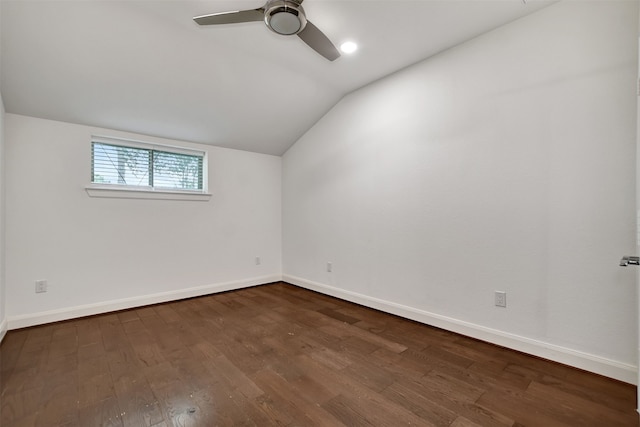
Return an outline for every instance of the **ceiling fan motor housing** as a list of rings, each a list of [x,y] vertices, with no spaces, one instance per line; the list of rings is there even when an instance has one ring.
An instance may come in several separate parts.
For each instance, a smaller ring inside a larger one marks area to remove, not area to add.
[[[286,35],[294,35],[299,33],[305,28],[307,21],[304,10],[301,5],[291,0],[274,0],[269,2],[265,6],[264,21],[268,28],[277,34]]]

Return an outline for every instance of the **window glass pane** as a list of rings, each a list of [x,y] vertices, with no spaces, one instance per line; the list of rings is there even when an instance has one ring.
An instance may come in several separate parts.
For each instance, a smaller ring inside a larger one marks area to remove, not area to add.
[[[131,186],[159,188],[175,190],[204,190],[203,181],[204,154],[197,152],[193,154],[167,151],[158,151],[152,148],[146,148],[138,146],[127,146],[96,141],[92,141],[92,182],[99,184],[111,184]]]
[[[165,152],[159,151],[153,151],[153,186],[164,188],[192,190],[202,190],[202,183],[203,157],[199,156]]]
[[[92,145],[92,182],[97,183],[114,184],[138,186],[151,186],[149,170],[150,160],[150,150],[112,145],[94,142]]]

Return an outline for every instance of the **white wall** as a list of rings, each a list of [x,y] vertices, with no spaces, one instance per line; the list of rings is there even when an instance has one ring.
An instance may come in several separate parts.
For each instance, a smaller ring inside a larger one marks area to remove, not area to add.
[[[474,39],[347,96],[285,154],[283,161],[283,273],[287,281],[635,383],[637,327],[634,270],[618,268],[619,257],[635,249],[635,106],[637,47],[637,2],[562,2]],[[507,309],[494,307],[494,290],[507,291]],[[333,273],[326,272],[326,262],[333,262]]]
[[[5,239],[5,205],[4,201],[5,197],[5,178],[4,155],[4,123],[5,111],[1,92],[0,95],[0,343],[2,340],[7,330],[6,311],[5,273],[5,259],[4,255]]]
[[[0,343],[2,340],[7,330],[6,309],[5,272],[5,183],[5,152],[4,125],[5,111],[1,92],[0,95]]]
[[[166,140],[10,114],[6,114],[6,276],[9,328],[13,328],[80,315],[279,280],[281,276],[281,158],[272,156]],[[156,143],[189,147],[207,151],[209,159],[209,192],[214,194],[209,202],[157,200],[90,198],[84,190],[90,179],[90,143],[92,134],[126,137]],[[34,281],[48,280],[48,293],[36,294]],[[261,266],[255,263],[256,255],[262,258]]]

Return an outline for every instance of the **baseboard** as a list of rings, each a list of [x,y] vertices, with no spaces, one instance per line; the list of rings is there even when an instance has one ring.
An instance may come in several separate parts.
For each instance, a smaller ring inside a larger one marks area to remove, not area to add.
[[[289,275],[283,275],[282,280],[288,283],[362,305],[467,336],[581,369],[631,384],[637,385],[637,376],[638,368],[632,365],[530,338],[490,328],[388,301],[341,289],[335,287]]]
[[[5,336],[8,329],[8,322],[6,318],[0,322],[0,344],[1,344]]]
[[[97,303],[17,316],[11,316],[2,324],[7,324],[5,328],[10,330],[43,324],[99,314],[177,300],[250,287],[279,281],[283,278],[279,275],[265,276],[244,280],[221,283],[183,289],[141,296],[108,301]]]

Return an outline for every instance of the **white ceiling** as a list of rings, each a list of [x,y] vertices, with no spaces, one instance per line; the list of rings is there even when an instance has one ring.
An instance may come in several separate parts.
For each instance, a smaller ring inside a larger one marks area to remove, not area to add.
[[[299,38],[275,35],[260,22],[221,26],[199,27],[191,17],[220,11],[257,8],[263,6],[263,0],[0,0],[0,89],[7,112],[276,155],[280,155],[347,93],[400,69],[550,4],[547,0],[385,0],[307,0],[303,3],[308,19],[321,29],[337,45],[348,39],[358,42],[360,49],[354,54],[329,62],[309,48]]]

